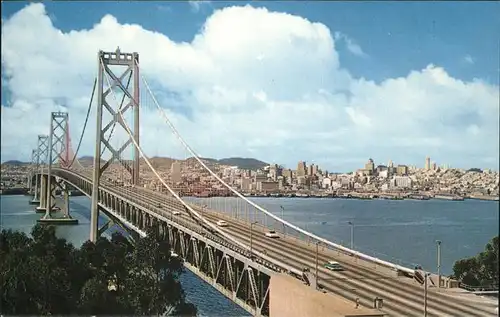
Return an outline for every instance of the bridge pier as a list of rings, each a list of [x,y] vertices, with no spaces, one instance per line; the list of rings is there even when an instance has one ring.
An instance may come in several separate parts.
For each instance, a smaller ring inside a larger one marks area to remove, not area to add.
[[[31,189],[33,192],[34,196],[33,198],[29,203],[33,205],[40,205],[40,198],[39,200],[40,194],[40,176],[38,173],[34,175],[35,181],[34,187],[32,183],[32,187]]]
[[[47,189],[42,197],[42,199],[45,195],[44,201],[45,201],[45,215],[40,219],[36,221],[41,224],[64,225],[78,225],[78,219],[72,218],[70,214],[69,193],[70,188],[69,188],[68,184],[63,182],[62,180],[58,181],[56,177],[51,177],[51,181],[48,181],[48,176],[43,174],[43,179],[47,178],[46,184]],[[62,204],[62,208],[57,207],[56,204],[57,197],[55,193],[60,188],[63,196]],[[62,210],[62,217],[53,217],[53,212]]]
[[[41,183],[39,197],[39,205],[36,209],[37,214],[38,213],[44,213],[46,212],[47,202],[46,195],[47,197],[47,179],[48,179],[47,175],[42,174],[40,175],[41,181]]]
[[[33,196],[35,193],[35,188],[33,180],[34,176],[35,178],[35,183],[36,181],[36,173],[38,170],[39,164],[38,153],[38,149],[33,149],[32,152],[32,158],[31,163],[30,170],[27,175],[27,183],[28,195]],[[37,204],[37,202],[32,202],[36,200],[35,199],[32,201],[30,201],[30,204]]]

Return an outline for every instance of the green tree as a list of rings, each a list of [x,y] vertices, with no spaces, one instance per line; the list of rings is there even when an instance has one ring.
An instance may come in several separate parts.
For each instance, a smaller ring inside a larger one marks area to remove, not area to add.
[[[480,267],[479,269],[481,280],[484,284],[489,284],[498,283],[499,277],[499,238],[500,237],[496,236],[487,244],[484,251],[477,256]]]
[[[125,237],[119,234],[113,234],[111,240],[101,237],[94,243],[86,241],[79,250],[63,239],[56,238],[54,227],[37,225],[33,229],[30,237],[23,233],[3,230],[0,234],[1,294],[0,314],[61,315],[74,314],[97,315],[162,315],[166,314],[185,315],[196,315],[196,307],[185,301],[185,296],[178,279],[183,269],[180,259],[171,257],[169,244],[157,234],[157,229],[149,230],[147,237],[138,239],[133,247]]]
[[[495,236],[485,247],[485,250],[474,257],[462,259],[455,262],[453,269],[453,273],[452,277],[460,281],[465,284],[472,286],[487,286],[495,284],[498,284],[499,274],[499,237]]]
[[[125,288],[132,291],[127,292],[127,298],[130,302],[135,303],[135,314],[144,315],[161,315],[165,314],[184,315],[192,315],[196,314],[196,308],[191,304],[185,303],[185,295],[179,282],[178,278],[182,271],[182,264],[178,257],[171,257],[170,247],[168,243],[159,237],[157,228],[152,228],[147,233],[146,237],[139,240],[133,253],[131,259],[131,268],[128,282],[133,284],[128,284]],[[135,292],[132,285],[139,285],[143,292]]]

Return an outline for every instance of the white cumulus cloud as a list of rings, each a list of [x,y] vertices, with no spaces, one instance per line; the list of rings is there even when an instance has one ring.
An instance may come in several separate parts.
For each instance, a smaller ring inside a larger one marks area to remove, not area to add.
[[[423,69],[410,71],[407,76],[387,79],[379,83],[363,78],[355,78],[340,63],[336,45],[340,38],[323,24],[310,21],[301,17],[250,6],[226,8],[214,11],[190,43],[173,42],[168,36],[135,24],[124,24],[107,14],[90,29],[64,32],[54,27],[42,3],[31,4],[2,22],[2,92],[7,88],[10,94],[9,106],[2,105],[1,159],[28,159],[36,143],[36,134],[48,133],[50,111],[62,110],[69,111],[73,143],[77,142],[84,120],[97,67],[97,50],[113,51],[119,46],[122,52],[139,52],[141,73],[150,83],[161,105],[189,144],[202,156],[219,158],[233,156],[253,157],[294,167],[299,159],[313,160],[331,170],[349,170],[363,165],[369,156],[379,163],[391,159],[397,163],[422,164],[427,154],[438,162],[459,166],[498,166],[498,88],[480,80],[466,82],[452,77],[441,66],[429,65]],[[148,156],[187,156],[159,115],[142,84],[141,143]],[[95,112],[94,110],[79,154],[92,155],[95,135]]]
[[[348,51],[357,56],[363,57],[367,57],[368,55],[364,52],[359,44],[347,35],[337,31],[337,32],[334,33],[334,39],[337,41],[344,41],[345,44]]]

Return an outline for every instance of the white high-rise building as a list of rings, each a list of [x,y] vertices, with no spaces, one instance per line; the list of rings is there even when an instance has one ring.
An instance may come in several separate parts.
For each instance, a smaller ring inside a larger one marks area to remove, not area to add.
[[[394,176],[392,180],[391,181],[391,187],[406,188],[411,188],[412,186],[412,181],[410,177],[406,176]]]
[[[426,157],[425,162],[425,170],[430,170],[431,168],[431,164],[430,157]]]

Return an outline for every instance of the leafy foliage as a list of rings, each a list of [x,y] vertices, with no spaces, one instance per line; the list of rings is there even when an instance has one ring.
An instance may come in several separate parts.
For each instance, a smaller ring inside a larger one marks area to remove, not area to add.
[[[123,235],[115,233],[110,240],[102,237],[95,243],[87,241],[79,250],[65,240],[56,237],[54,227],[37,225],[33,229],[30,237],[23,233],[3,229],[0,234],[1,296],[0,313],[10,315],[65,315],[69,314],[92,315],[196,315],[197,311],[195,306],[185,301],[185,295],[178,279],[182,271],[182,264],[179,259],[171,256],[169,244],[160,238],[154,228],[149,231],[147,237],[138,239],[134,248]]]
[[[499,237],[496,236],[486,245],[485,250],[474,257],[462,259],[455,262],[453,269],[454,272],[453,277],[465,284],[472,286],[487,286],[495,284],[498,284],[499,274]]]

